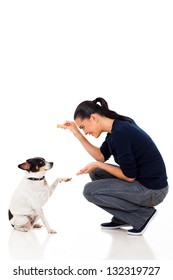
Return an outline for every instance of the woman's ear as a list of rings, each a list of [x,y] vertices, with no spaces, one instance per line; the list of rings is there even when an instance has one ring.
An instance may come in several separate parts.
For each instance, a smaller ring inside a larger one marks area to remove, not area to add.
[[[93,121],[98,122],[98,114],[91,114],[90,119],[91,117]]]

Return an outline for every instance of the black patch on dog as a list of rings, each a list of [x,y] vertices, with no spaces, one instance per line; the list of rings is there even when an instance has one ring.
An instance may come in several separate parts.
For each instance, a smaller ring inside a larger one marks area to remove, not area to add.
[[[8,217],[10,221],[13,217],[13,215],[9,209],[8,212]],[[11,224],[13,228],[15,226]]]
[[[40,157],[34,157],[36,158],[32,158],[25,160],[27,161],[23,163],[18,165],[18,167],[29,172],[39,172],[40,168],[46,165],[46,162],[44,158]],[[53,163],[50,163],[52,168],[53,164]]]
[[[28,158],[27,163],[31,164],[30,165],[30,171],[33,172],[38,172],[41,167],[45,166],[46,162],[45,164],[45,159],[40,157],[35,158],[29,159]]]
[[[10,221],[13,217],[13,215],[9,209],[8,213],[8,217]]]

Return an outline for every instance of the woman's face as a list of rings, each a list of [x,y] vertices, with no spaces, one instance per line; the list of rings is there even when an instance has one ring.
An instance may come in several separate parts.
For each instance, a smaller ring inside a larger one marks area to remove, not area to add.
[[[94,136],[92,137],[98,138],[102,132],[101,127],[99,125],[99,118],[97,114],[92,114],[89,119],[80,120],[82,119],[79,118],[77,118],[75,119],[76,125],[80,128],[78,129],[82,129],[85,135],[89,135],[87,134]]]

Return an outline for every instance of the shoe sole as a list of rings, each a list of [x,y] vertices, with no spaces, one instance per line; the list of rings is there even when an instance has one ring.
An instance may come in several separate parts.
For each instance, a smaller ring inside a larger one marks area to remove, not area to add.
[[[154,219],[158,212],[156,211],[158,210],[156,210],[152,217],[150,219],[145,227],[141,232],[137,233],[127,231],[128,235],[140,236],[141,235],[145,232],[152,220]]]
[[[122,225],[118,226],[112,227],[107,227],[101,226],[101,229],[109,230],[118,229],[125,227],[129,227],[131,225]]]

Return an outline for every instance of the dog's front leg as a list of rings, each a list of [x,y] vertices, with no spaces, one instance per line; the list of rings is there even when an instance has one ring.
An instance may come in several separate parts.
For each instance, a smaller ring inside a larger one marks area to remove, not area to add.
[[[36,211],[39,216],[41,219],[49,234],[53,234],[57,232],[51,229],[47,220],[45,217],[45,216],[42,209],[40,209]]]
[[[57,185],[60,181],[60,180],[58,177],[52,184],[51,186],[50,184],[49,195],[50,196],[51,196],[55,189]]]
[[[65,182],[67,182],[71,180],[71,178],[57,178],[50,187],[50,190],[49,195],[51,196],[55,189],[58,183]]]

